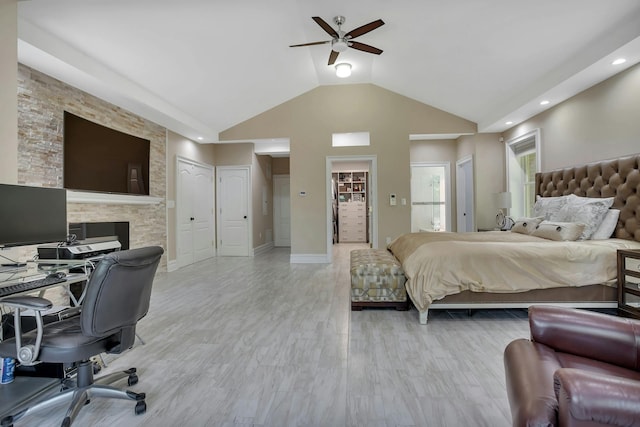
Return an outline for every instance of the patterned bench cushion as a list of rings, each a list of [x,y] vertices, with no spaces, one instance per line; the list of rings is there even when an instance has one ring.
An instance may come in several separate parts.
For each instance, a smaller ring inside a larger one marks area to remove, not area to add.
[[[350,256],[351,278],[351,301],[380,301],[399,302],[407,300],[405,285],[406,279],[400,263],[387,249],[361,249],[351,251]]]

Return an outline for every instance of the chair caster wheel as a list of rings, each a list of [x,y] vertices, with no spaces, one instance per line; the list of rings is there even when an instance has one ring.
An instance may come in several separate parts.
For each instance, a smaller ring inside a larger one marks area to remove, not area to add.
[[[145,413],[147,408],[146,403],[145,401],[138,401],[136,404],[135,409],[135,413],[136,415],[140,415]]]
[[[135,374],[130,374],[127,381],[128,386],[132,386],[138,383],[138,376]]]
[[[0,426],[5,427],[13,427],[13,416],[8,416],[4,418],[3,418],[1,422],[0,421]]]
[[[71,425],[71,419],[69,417],[65,417],[61,425],[61,427],[70,427]]]

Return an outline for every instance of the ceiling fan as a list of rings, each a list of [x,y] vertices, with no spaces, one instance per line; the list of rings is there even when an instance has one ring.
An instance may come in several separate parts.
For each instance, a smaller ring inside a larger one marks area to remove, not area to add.
[[[316,45],[331,43],[332,48],[327,65],[333,65],[338,57],[339,53],[351,48],[370,53],[380,55],[383,51],[375,47],[352,40],[355,38],[363,35],[385,24],[381,19],[374,21],[359,27],[346,33],[340,29],[346,20],[344,16],[336,16],[333,20],[338,27],[337,31],[320,17],[311,17],[315,22],[333,38],[329,40],[293,45],[289,47],[298,47]]]

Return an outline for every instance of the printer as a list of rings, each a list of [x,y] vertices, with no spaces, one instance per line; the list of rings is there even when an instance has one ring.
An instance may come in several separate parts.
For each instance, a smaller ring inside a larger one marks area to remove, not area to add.
[[[54,259],[83,259],[92,258],[112,252],[120,250],[121,245],[116,236],[105,236],[103,237],[88,238],[84,240],[77,240],[70,244],[65,243],[61,244],[53,244],[39,245],[37,248],[39,260]]]

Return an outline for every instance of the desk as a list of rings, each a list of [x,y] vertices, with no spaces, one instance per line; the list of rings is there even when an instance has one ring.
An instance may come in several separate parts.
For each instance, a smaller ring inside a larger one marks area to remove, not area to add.
[[[62,272],[66,274],[66,281],[22,292],[17,292],[11,295],[38,293],[41,298],[45,291],[54,287],[63,286],[75,306],[80,306],[85,292],[77,299],[72,293],[69,285],[86,281],[93,268],[95,259],[86,260],[47,260],[31,261],[27,263],[27,267],[18,268],[11,270],[4,268],[0,273],[0,287],[41,278],[53,273]],[[56,378],[22,376],[16,375],[12,383],[0,385],[0,419],[10,413],[14,413],[45,394],[55,391],[60,385],[62,379]]]
[[[48,274],[61,272],[66,274],[65,280],[62,282],[33,289],[21,292],[16,292],[9,295],[5,295],[2,297],[24,294],[38,293],[38,296],[42,296],[46,290],[54,287],[63,286],[71,299],[73,306],[78,306],[82,303],[83,295],[77,298],[72,293],[69,286],[72,284],[86,281],[93,268],[96,259],[88,259],[84,260],[41,260],[28,262],[26,267],[11,269],[4,269],[0,271],[0,288],[14,284],[23,282],[27,282],[46,277]]]

